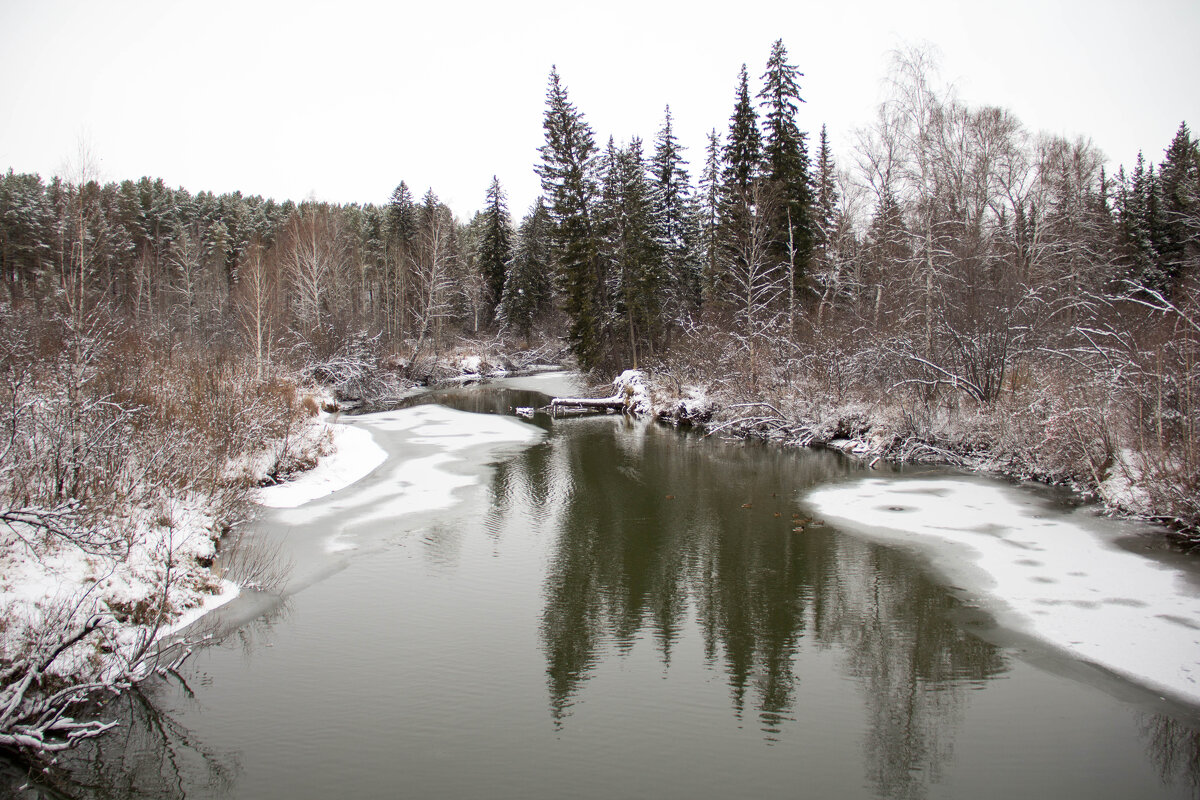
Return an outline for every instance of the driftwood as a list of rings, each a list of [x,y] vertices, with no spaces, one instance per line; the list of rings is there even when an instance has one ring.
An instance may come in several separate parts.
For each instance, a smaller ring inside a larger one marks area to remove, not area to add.
[[[554,416],[570,416],[613,411],[628,412],[628,405],[626,397],[622,395],[600,398],[553,398],[549,406],[550,413]]]
[[[551,403],[551,409],[570,408],[605,410],[625,410],[626,402],[624,397],[615,396],[604,398],[552,398]]]
[[[614,394],[608,397],[596,398],[553,398],[549,406],[550,413],[553,415],[616,411],[636,416],[652,413],[652,409],[642,373],[636,370],[626,370],[613,381]]]

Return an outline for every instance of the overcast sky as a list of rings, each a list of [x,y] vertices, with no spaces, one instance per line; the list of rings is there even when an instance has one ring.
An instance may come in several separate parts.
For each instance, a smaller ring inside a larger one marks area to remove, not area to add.
[[[1200,131],[1200,4],[1197,0],[900,2],[895,0],[835,2],[556,2],[227,2],[0,0],[0,169],[57,175],[86,141],[107,181],[151,175],[188,189],[341,202],[384,202],[402,178],[418,198],[430,187],[464,220],[481,207],[492,175],[499,176],[518,220],[540,191],[535,174],[547,77],[553,63],[603,146],[610,134],[622,142],[636,134],[651,143],[669,103],[695,178],[708,129],[727,130],[739,67],[746,62],[756,91],[772,41],[783,38],[792,62],[803,72],[801,126],[814,134],[827,123],[835,151],[844,161],[855,129],[869,122],[880,99],[890,49],[925,42],[941,51],[941,73],[968,103],[1005,106],[1031,130],[1092,138],[1114,165],[1132,163],[1139,148],[1157,162],[1181,121]]]

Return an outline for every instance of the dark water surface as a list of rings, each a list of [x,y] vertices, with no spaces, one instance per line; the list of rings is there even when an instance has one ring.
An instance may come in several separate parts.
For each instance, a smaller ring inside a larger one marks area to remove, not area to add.
[[[76,797],[374,798],[722,798],[753,797],[1140,798],[1196,796],[1200,737],[1195,709],[1167,705],[1135,687],[1002,636],[912,555],[817,525],[796,533],[803,489],[858,474],[860,468],[836,455],[715,441],[613,417],[560,420],[537,417],[544,434],[535,444],[463,452],[453,471],[479,477],[451,509],[371,518],[353,497],[387,486],[387,468],[329,498],[281,515],[267,514],[254,535],[287,543],[296,567],[286,598],[247,593],[226,612],[236,627],[220,644],[198,651],[179,674],[113,704],[124,728],[67,760],[57,780]],[[545,400],[522,389],[475,389],[441,394],[438,401],[464,411],[501,413]],[[437,451],[398,433],[377,436],[396,461]],[[319,547],[335,524],[357,549],[332,554]]]

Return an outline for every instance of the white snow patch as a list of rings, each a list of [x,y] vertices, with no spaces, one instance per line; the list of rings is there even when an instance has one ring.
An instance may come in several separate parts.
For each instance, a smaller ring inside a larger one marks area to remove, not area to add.
[[[298,475],[288,482],[259,489],[258,502],[265,506],[276,508],[294,508],[339,490],[363,478],[385,461],[388,455],[374,440],[367,429],[340,424],[327,425],[334,437],[334,452],[320,459],[316,467]]]
[[[980,481],[954,479],[871,480],[817,489],[805,499],[814,510],[844,528],[880,541],[925,547],[934,542],[953,545],[932,550],[935,566],[949,579],[976,595],[1001,623],[1153,688],[1200,704],[1200,593],[1179,571],[1115,546],[1099,532],[1040,510],[1037,500],[1017,489]]]
[[[239,596],[241,587],[231,581],[222,578],[220,582],[220,589],[217,593],[202,595],[200,604],[183,612],[171,625],[158,633],[158,638],[168,637],[184,629],[206,614],[220,607]]]
[[[8,625],[0,639],[0,657],[14,657],[26,633],[56,620],[66,623],[61,614],[71,608],[77,623],[96,613],[110,614],[121,622],[105,627],[103,634],[114,653],[106,656],[99,669],[106,673],[120,668],[120,659],[132,656],[146,637],[160,638],[176,631],[237,595],[236,585],[219,579],[204,565],[215,555],[217,534],[204,495],[186,495],[162,499],[155,507],[133,506],[127,509],[126,528],[112,533],[126,537],[127,546],[108,554],[89,554],[62,540],[46,537],[31,529],[20,529],[26,540],[35,543],[35,550],[2,534],[15,531],[0,531],[0,616]],[[50,670],[64,675],[87,669],[91,646],[80,646],[64,654]],[[155,619],[145,606],[159,604],[168,563],[172,565],[166,619]]]
[[[613,382],[615,399],[623,400],[626,408],[629,412],[638,415],[644,415],[651,414],[653,410],[650,394],[645,375],[639,370],[631,370],[623,371]]]
[[[407,442],[412,445],[433,445],[437,452],[389,463],[379,480],[358,490],[343,503],[281,512],[280,519],[284,524],[304,524],[332,514],[352,516],[356,524],[403,514],[443,509],[454,505],[456,491],[480,482],[480,476],[453,471],[449,468],[463,461],[457,454],[469,448],[532,444],[545,435],[541,429],[508,417],[464,412],[437,405],[428,405],[399,410],[365,415],[356,418],[366,429],[381,433],[408,433]],[[355,547],[339,530],[325,542],[326,552],[337,552]]]

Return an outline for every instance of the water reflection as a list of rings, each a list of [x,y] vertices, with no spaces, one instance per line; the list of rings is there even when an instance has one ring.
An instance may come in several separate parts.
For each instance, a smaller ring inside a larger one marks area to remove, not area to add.
[[[525,502],[540,506],[551,493],[562,497],[553,512],[557,537],[546,579],[542,631],[552,718],[562,726],[597,665],[608,652],[622,653],[644,638],[652,640],[664,665],[670,666],[673,645],[688,625],[697,626],[709,665],[725,674],[733,715],[756,717],[764,739],[777,740],[797,714],[796,690],[808,676],[797,672],[802,647],[836,648],[846,657],[846,671],[857,680],[872,721],[864,746],[876,787],[887,797],[918,796],[948,755],[953,726],[968,682],[992,678],[1006,669],[999,649],[967,633],[951,619],[960,604],[900,554],[816,527],[794,530],[805,512],[793,499],[803,487],[833,479],[855,468],[836,456],[809,454],[804,458],[751,445],[722,446],[652,427],[626,424],[613,435],[613,421],[574,422],[593,430],[555,438],[507,466],[499,492],[512,504],[520,486],[528,487]],[[554,472],[566,484],[548,493],[542,466],[562,459],[568,468]]]
[[[1132,727],[1125,705],[1077,718],[1106,722],[1103,729],[1062,719],[1074,696],[1045,711],[1027,702],[1009,717],[983,702],[1013,685],[1057,688],[962,627],[963,605],[907,554],[802,521],[809,513],[797,499],[805,487],[847,476],[858,468],[840,457],[710,440],[609,417],[550,422],[551,436],[494,466],[486,503],[468,513],[429,517],[403,537],[393,537],[394,519],[378,523],[390,546],[347,561],[345,579],[302,606],[292,624],[276,626],[289,610],[283,603],[249,610],[222,634],[234,658],[211,658],[143,694],[121,698],[122,732],[61,761],[55,786],[28,797],[182,797],[261,796],[265,785],[292,796],[328,797],[334,784],[352,796],[387,796],[385,785],[418,796],[606,796],[613,763],[628,764],[627,789],[706,761],[673,796],[768,794],[804,775],[829,796],[924,797],[934,788],[960,796],[1009,793],[992,755],[1031,738],[1047,760],[1028,769],[1040,789],[1067,775],[1078,796],[1115,796],[1098,761],[1112,761],[1107,776],[1137,773],[1142,797],[1200,792],[1200,737],[1194,721],[1146,714]],[[475,401],[462,391],[454,403],[499,413],[533,398]],[[631,722],[610,713],[643,702],[649,711]],[[256,656],[258,670],[234,672],[229,663]],[[330,669],[303,669],[297,659],[314,655]],[[265,702],[256,693],[263,682],[281,685]],[[17,785],[0,774],[0,794]],[[1153,767],[1169,789],[1158,793]],[[311,749],[295,745],[311,732]]]
[[[1139,719],[1139,732],[1146,745],[1148,753],[1158,768],[1162,783],[1169,786],[1180,786],[1188,790],[1191,796],[1200,798],[1200,729],[1162,714],[1146,714]]]
[[[145,693],[137,689],[127,691],[107,702],[103,709],[104,717],[120,722],[118,732],[85,742],[76,750],[62,755],[47,767],[39,767],[32,773],[20,777],[17,764],[10,762],[0,777],[0,794],[6,789],[15,797],[31,800],[62,800],[66,798],[121,798],[127,800],[182,800],[188,796],[221,797],[229,794],[241,769],[237,753],[196,741],[191,732],[159,707],[156,695],[169,693],[171,688],[160,685]]]
[[[184,668],[149,680],[97,704],[93,712],[100,718],[119,723],[109,735],[83,741],[77,748],[60,754],[48,764],[30,765],[0,753],[0,795],[27,800],[112,800],[183,800],[188,797],[219,798],[233,795],[242,768],[240,752],[200,739],[178,719],[186,713],[201,710],[198,698],[211,688],[212,676],[185,664]],[[203,630],[213,645],[233,643],[247,661],[263,646],[269,646],[277,625],[287,620],[291,606],[286,600],[264,598],[269,610],[243,625],[214,615],[212,623]]]

